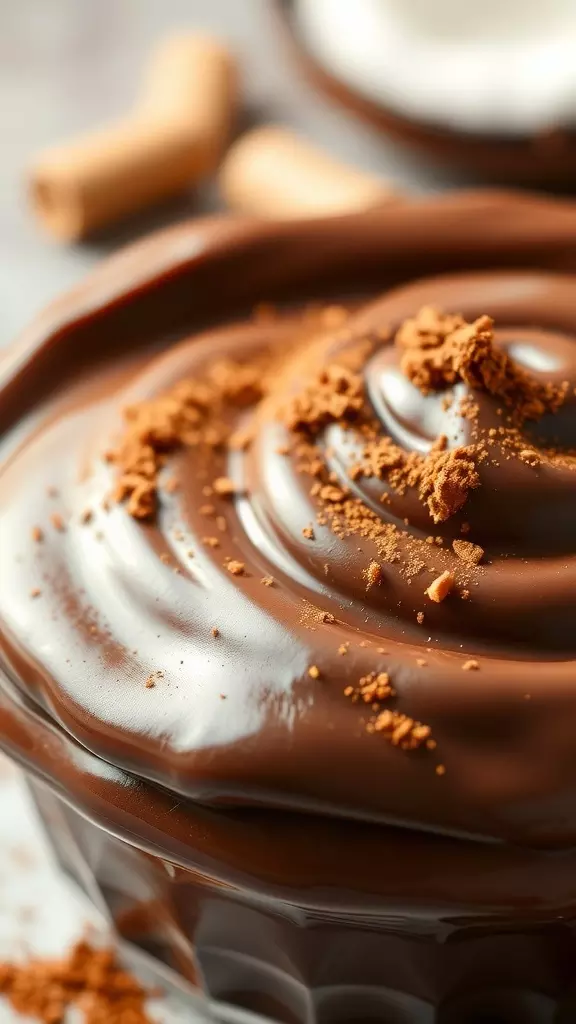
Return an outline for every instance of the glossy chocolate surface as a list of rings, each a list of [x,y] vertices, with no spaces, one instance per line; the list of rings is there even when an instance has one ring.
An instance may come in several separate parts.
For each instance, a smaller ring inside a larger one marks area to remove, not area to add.
[[[5,672],[0,703],[0,743],[60,795],[112,833],[184,867],[326,915],[372,913],[372,928],[386,932],[391,907],[411,936],[433,936],[485,917],[494,929],[550,926],[573,915],[576,821],[574,622],[575,565],[572,470],[507,462],[487,467],[463,513],[436,527],[409,491],[381,509],[419,537],[440,533],[448,543],[434,555],[439,572],[450,564],[449,544],[465,518],[487,556],[469,601],[431,606],[418,579],[410,584],[390,565],[383,586],[367,594],[361,571],[371,556],[371,542],[317,528],[313,545],[301,532],[316,516],[309,489],[290,456],[278,454],[283,428],[275,419],[258,416],[255,441],[246,452],[206,459],[190,449],[169,461],[182,484],[173,494],[162,491],[158,521],[144,525],[131,519],[122,505],[101,506],[114,478],[102,455],[117,433],[126,404],[162,392],[181,377],[197,377],[216,355],[242,360],[264,347],[289,349],[302,334],[296,303],[324,295],[355,301],[349,329],[353,337],[399,323],[425,304],[496,319],[498,340],[534,373],[575,386],[576,207],[570,204],[497,193],[460,194],[348,219],[280,226],[217,220],[171,230],[120,254],[36,323],[0,363],[4,463],[0,475],[0,648]],[[424,398],[399,374],[395,350],[383,343],[364,366],[365,385],[383,430],[404,446],[424,451],[440,432],[461,444],[468,428],[432,396]],[[374,669],[391,673],[401,710],[432,726],[437,751],[405,753],[365,731],[360,710],[342,696],[346,685]],[[214,529],[201,513],[203,484],[223,472],[238,482],[240,497],[217,503],[228,524],[218,549],[201,543]],[[530,443],[576,447],[576,407],[572,393],[559,413],[525,429]],[[244,316],[240,309],[270,298],[292,304],[271,322]],[[315,332],[306,343],[306,361],[326,361],[341,342]],[[324,437],[336,473],[344,473],[347,438],[334,426]],[[495,401],[481,395],[479,416],[488,427],[496,419]],[[235,579],[222,565],[225,555],[244,561],[247,574]],[[332,612],[335,623],[315,622],[310,607]],[[480,672],[461,671],[469,656],[481,661]],[[358,482],[358,493],[371,503],[370,481]],[[44,531],[41,544],[30,540],[35,525]],[[549,983],[554,995],[565,992],[564,981]],[[157,686],[145,688],[146,677],[159,671]],[[298,367],[277,388],[298,381]],[[320,679],[309,678],[309,665],[320,666]]]

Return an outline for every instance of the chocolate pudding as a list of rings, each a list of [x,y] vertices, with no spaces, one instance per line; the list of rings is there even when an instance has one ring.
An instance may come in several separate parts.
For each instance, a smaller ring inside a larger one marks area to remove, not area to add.
[[[475,192],[430,199],[350,217],[282,224],[216,219],[183,225],[139,243],[102,265],[85,284],[46,311],[0,361],[0,553],[0,746],[24,767],[60,861],[126,937],[168,964],[211,997],[280,1021],[540,1024],[575,1021],[576,782],[574,637],[576,429],[576,205],[507,193]]]

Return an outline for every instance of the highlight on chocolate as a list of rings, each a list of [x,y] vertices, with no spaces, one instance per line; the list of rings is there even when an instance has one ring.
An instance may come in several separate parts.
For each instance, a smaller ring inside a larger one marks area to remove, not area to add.
[[[214,219],[176,226],[114,256],[77,290],[44,313],[0,361],[0,552],[0,746],[25,769],[30,788],[60,862],[105,909],[120,939],[135,944],[218,1005],[280,1024],[401,1019],[412,1022],[569,1021],[573,1004],[573,892],[575,868],[574,650],[576,425],[575,204],[482,190],[387,205],[346,216],[296,220]],[[94,984],[91,949],[79,946],[79,980],[104,1014],[118,985],[120,1020],[146,1021],[145,990],[104,954],[102,986]],[[42,968],[62,1006],[79,1000],[67,960],[18,972],[11,960],[0,972],[0,986],[13,1003]]]

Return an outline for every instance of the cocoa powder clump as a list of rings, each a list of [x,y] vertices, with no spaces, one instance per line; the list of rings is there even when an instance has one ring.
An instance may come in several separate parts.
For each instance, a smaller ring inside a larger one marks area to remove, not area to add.
[[[384,734],[394,746],[398,746],[405,750],[415,750],[430,739],[431,735],[430,727],[421,723],[406,715],[393,710],[386,709],[379,714],[372,724],[372,731]]]
[[[217,362],[210,367],[204,380],[182,380],[167,392],[124,409],[125,429],[119,444],[107,453],[106,459],[117,467],[117,482],[113,497],[115,501],[126,502],[127,511],[135,518],[145,520],[154,516],[157,507],[158,477],[169,455],[182,448],[193,448],[203,445],[210,449],[221,447],[230,436],[226,415],[228,407],[242,408],[261,399],[266,387],[264,364],[243,365],[227,360]],[[233,482],[225,476],[215,480],[215,490],[220,497],[231,497],[235,490]]]
[[[449,451],[431,452],[423,461],[420,478],[419,493],[422,500],[427,504],[434,523],[444,522],[463,507],[471,490],[479,486],[480,481],[474,457],[476,453],[475,445],[459,446]]]
[[[470,565],[478,565],[481,561],[484,555],[484,550],[481,546],[465,540],[459,539],[454,539],[452,545],[453,549],[459,559]]]
[[[436,744],[431,735],[430,727],[396,710],[382,709],[382,704],[397,695],[392,685],[389,674],[384,671],[373,671],[361,677],[356,685],[348,685],[344,690],[344,695],[354,703],[362,703],[370,705],[373,714],[365,726],[366,732],[373,734],[378,733],[383,734],[393,745],[407,751],[417,749],[424,744],[430,749],[434,749]],[[341,648],[338,653],[347,653]]]
[[[382,568],[378,562],[374,560],[372,560],[367,568],[363,571],[363,575],[366,581],[366,588],[368,589],[380,583],[382,579]]]
[[[221,497],[232,497],[235,493],[236,489],[232,480],[227,477],[219,477],[214,480],[213,489],[216,494]]]
[[[395,491],[401,494],[408,488],[416,488],[421,501],[427,505],[434,523],[445,521],[462,508],[471,490],[479,486],[480,480],[476,466],[476,458],[479,450],[477,445],[462,446],[446,451],[446,437],[440,436],[425,456],[415,452],[407,452],[397,446],[387,436],[365,446],[362,462],[353,467],[353,479],[359,476],[384,478]]]
[[[59,960],[33,960],[24,965],[9,963],[0,964],[0,992],[17,1012],[45,1024],[64,1024],[69,1009],[75,1007],[82,1011],[84,1024],[153,1024],[153,1019],[146,1013],[145,1002],[148,994],[138,981],[118,964],[114,951],[110,949],[95,950],[85,940],[76,944],[68,955]]]
[[[452,573],[446,570],[433,580],[425,592],[428,597],[435,603],[441,603],[449,594],[453,589],[455,581]]]
[[[349,422],[357,418],[364,405],[363,383],[361,376],[346,367],[335,363],[324,369],[296,395],[292,399],[282,415],[288,430],[308,433],[314,435],[331,422]]]
[[[240,576],[244,575],[245,571],[245,563],[241,561],[232,559],[227,562],[226,565],[227,570],[234,576]]]
[[[567,387],[538,379],[520,366],[503,350],[494,344],[493,320],[484,314],[469,324],[459,314],[446,314],[432,307],[424,307],[416,316],[405,321],[396,335],[396,344],[403,350],[400,370],[425,394],[450,386],[461,380],[473,389],[484,391],[503,400],[512,411],[517,423],[540,419],[545,413],[557,411],[565,399]]]
[[[384,700],[393,695],[394,692],[390,684],[390,679],[388,673],[384,672],[375,672],[373,671],[360,678],[357,691],[360,698],[366,703],[371,703]]]

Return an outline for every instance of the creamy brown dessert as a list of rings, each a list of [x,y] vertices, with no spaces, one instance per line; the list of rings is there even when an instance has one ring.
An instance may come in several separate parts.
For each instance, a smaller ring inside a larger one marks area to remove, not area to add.
[[[573,655],[574,387],[576,208],[571,204],[497,193],[462,194],[347,218],[283,225],[217,220],[179,227],[121,253],[37,321],[0,363],[2,466],[0,475],[1,635],[0,743],[25,768],[62,863],[112,915],[119,930],[217,998],[287,1021],[543,1022],[572,1019],[573,1005],[573,899],[576,763],[572,733],[576,696]]]

